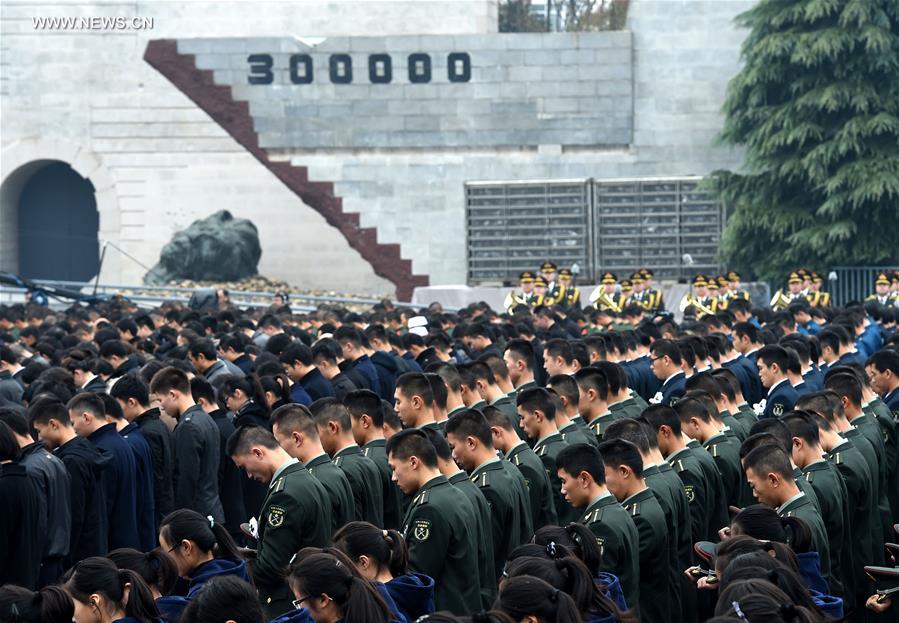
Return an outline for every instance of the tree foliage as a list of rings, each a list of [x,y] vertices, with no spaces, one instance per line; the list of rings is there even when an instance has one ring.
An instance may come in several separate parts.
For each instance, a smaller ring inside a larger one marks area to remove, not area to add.
[[[744,147],[746,152],[745,172],[717,171],[712,177],[723,199],[732,209],[721,250],[729,264],[766,279],[778,279],[797,266],[861,265],[894,262],[899,258],[899,0],[762,0],[737,18],[737,24],[750,30],[742,49],[743,70],[729,83],[725,105],[726,121],[722,136],[723,142]]]
[[[620,30],[625,27],[628,5],[628,0],[550,0],[545,6],[545,11],[542,15],[534,13],[531,9],[531,0],[502,0],[499,5],[499,32],[538,32],[559,31],[578,32]]]

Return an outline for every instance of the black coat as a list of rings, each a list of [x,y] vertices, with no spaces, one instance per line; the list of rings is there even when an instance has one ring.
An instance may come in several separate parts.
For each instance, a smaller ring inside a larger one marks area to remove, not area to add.
[[[32,590],[37,588],[41,560],[45,547],[44,535],[40,529],[42,514],[39,500],[38,483],[28,475],[24,466],[16,463],[7,463],[0,466],[0,498],[3,504],[3,512],[0,512],[0,584],[15,584]]]
[[[111,467],[111,456],[102,454],[86,439],[77,436],[56,449],[53,453],[64,463],[70,479],[71,527],[70,552],[64,561],[64,567],[69,568],[75,563],[87,557],[106,555],[108,548],[108,521],[105,491],[102,485],[103,472]]]
[[[107,386],[103,379],[99,377],[95,376],[80,390],[84,392],[100,393],[104,394],[107,393]]]
[[[153,461],[153,489],[155,505],[156,523],[157,529],[165,516],[174,510],[173,476],[174,464],[174,437],[172,432],[160,418],[160,412],[158,408],[153,408],[143,413],[134,420],[147,443],[150,447]]]
[[[224,515],[218,492],[218,474],[220,463],[221,449],[220,434],[218,428],[207,413],[199,405],[194,405],[180,415],[179,422],[174,431],[175,451],[175,508],[190,508],[205,517],[210,515],[217,521],[224,522]]]
[[[39,485],[39,494],[47,513],[47,519],[45,523],[47,540],[44,558],[65,557],[69,552],[69,542],[71,534],[71,503],[70,478],[64,464],[47,450],[41,442],[35,442],[23,448],[19,462]]]
[[[219,486],[219,495],[225,517],[225,526],[229,533],[243,542],[243,534],[240,529],[240,524],[249,518],[244,506],[243,487],[248,481],[242,474],[240,470],[226,453],[226,444],[229,437],[236,430],[229,413],[223,409],[219,409],[209,414],[219,430],[220,438],[220,452],[218,478]]]
[[[246,478],[242,484],[243,503],[247,517],[257,517],[268,493],[268,484]],[[247,425],[255,425],[270,430],[267,412],[255,401],[249,401],[239,408],[234,417],[233,424],[235,428]],[[229,457],[225,457],[229,462],[233,462]]]
[[[330,380],[333,387],[336,398],[342,401],[349,393],[358,389],[358,388],[350,378],[349,376],[343,373],[339,373]]]
[[[396,380],[399,373],[399,368],[396,361],[391,353],[380,351],[375,351],[372,356],[371,359],[377,373],[380,385],[379,395],[385,400],[393,400],[396,385]]]
[[[300,383],[314,401],[322,398],[335,396],[334,388],[316,367],[314,368],[299,380]]]
[[[137,469],[134,455],[128,444],[119,434],[114,424],[106,424],[89,435],[87,439],[100,451],[110,456],[110,470],[105,473],[103,481],[107,504],[107,515],[109,520],[108,545],[110,550],[125,547],[140,549],[137,525],[136,481],[137,477]]]

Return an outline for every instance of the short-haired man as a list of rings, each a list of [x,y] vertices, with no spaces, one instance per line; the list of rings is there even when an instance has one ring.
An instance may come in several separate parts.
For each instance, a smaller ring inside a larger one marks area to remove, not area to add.
[[[583,512],[579,521],[587,526],[595,536],[601,550],[601,570],[615,574],[619,579],[628,607],[636,607],[639,602],[639,537],[636,526],[628,517],[626,512],[607,488],[605,482],[605,469],[602,456],[596,448],[586,444],[574,444],[562,450],[557,457],[557,472],[562,485],[562,493],[570,504]]]
[[[757,352],[756,362],[762,386],[768,390],[764,408],[759,417],[780,417],[785,413],[792,410],[799,396],[794,387],[790,384],[787,374],[789,359],[788,353],[783,347],[776,345],[766,345]]]
[[[654,376],[662,382],[662,387],[650,402],[670,405],[684,394],[686,377],[682,369],[682,356],[676,343],[670,340],[655,340],[650,347],[650,354],[651,368]]]
[[[323,484],[331,504],[332,533],[341,527],[357,518],[355,501],[349,480],[343,470],[335,465],[323,448],[319,437],[318,428],[312,415],[304,405],[288,404],[278,408],[272,415],[272,427],[273,433],[280,446],[292,457],[301,461],[314,477]]]
[[[510,379],[514,387],[514,391],[509,393],[510,399],[517,398],[511,394],[536,386],[533,369],[535,360],[533,347],[529,341],[519,338],[507,342],[503,357],[508,368]]]
[[[410,428],[431,428],[443,432],[434,419],[433,410],[434,399],[430,383],[423,373],[405,373],[398,378],[394,395],[397,414],[405,427]]]
[[[258,544],[256,558],[252,567],[252,577],[267,619],[274,618],[290,610],[293,595],[285,580],[284,572],[293,556],[304,547],[326,547],[331,541],[331,520],[328,496],[322,484],[296,459],[287,454],[268,430],[257,426],[244,426],[237,429],[227,442],[227,454],[256,481],[270,484],[258,521]]]
[[[429,576],[435,580],[435,602],[437,610],[448,610],[460,616],[477,612],[483,607],[478,583],[472,581],[472,574],[478,567],[476,532],[470,528],[478,521],[476,513],[464,493],[451,485],[438,469],[436,451],[422,430],[404,430],[392,436],[387,443],[388,459],[393,472],[393,478],[403,492],[413,498],[403,523],[402,532],[409,548],[409,563],[412,570]]]
[[[313,401],[322,398],[336,396],[332,385],[315,365],[312,350],[302,342],[292,342],[279,354],[279,360],[285,368],[287,375],[293,383],[303,389]],[[291,392],[292,398],[295,390],[291,386]]]
[[[236,365],[226,360],[219,358],[217,350],[211,339],[200,339],[191,343],[188,348],[188,358],[197,370],[201,374],[211,382],[218,378],[232,375],[240,377],[244,376],[243,371]]]
[[[209,414],[194,402],[188,377],[184,371],[168,366],[157,372],[150,381],[150,391],[168,415],[179,420],[174,432],[175,469],[174,474],[174,508],[189,508],[198,512],[205,517],[211,515],[215,521],[224,522],[224,513],[218,491],[218,478],[220,455],[220,440],[219,429]]]

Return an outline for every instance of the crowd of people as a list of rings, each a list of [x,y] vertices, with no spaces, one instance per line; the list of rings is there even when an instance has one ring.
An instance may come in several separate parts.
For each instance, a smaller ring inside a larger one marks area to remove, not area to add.
[[[754,307],[747,296],[675,322],[649,284],[646,305],[617,305],[584,313],[578,304],[515,303],[503,314],[482,303],[448,314],[437,305],[416,312],[381,303],[365,314],[329,307],[298,315],[285,304],[266,310],[236,309],[221,292],[217,309],[193,310],[174,302],[143,310],[125,298],[57,310],[33,304],[0,308],[0,621],[59,623],[264,623],[410,623],[791,622],[897,620],[890,590],[899,585],[895,542],[899,521],[899,476],[896,427],[899,414],[899,340],[896,308],[877,299],[838,307],[813,305],[809,297],[791,296],[786,306]]]

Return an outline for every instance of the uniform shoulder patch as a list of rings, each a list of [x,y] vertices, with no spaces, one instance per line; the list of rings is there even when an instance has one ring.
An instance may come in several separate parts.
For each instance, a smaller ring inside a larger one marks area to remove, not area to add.
[[[426,490],[418,494],[413,500],[413,506],[418,506],[423,504],[427,504],[429,496],[429,491]]]
[[[270,506],[267,518],[267,523],[272,528],[276,528],[282,525],[286,516],[286,512],[284,508],[277,506]]]
[[[430,535],[431,521],[424,519],[418,519],[413,522],[412,529],[412,535],[417,541],[422,542],[426,541]]]
[[[772,412],[775,417],[780,417],[784,414],[785,407],[782,403],[775,403],[772,408]]]
[[[275,482],[272,488],[274,492],[280,492],[284,490],[285,486],[285,480],[283,476]]]
[[[336,466],[340,467],[342,462],[343,462],[343,457],[338,457],[332,460],[332,461]]]
[[[685,485],[684,488],[685,495],[689,502],[691,503],[695,501],[696,497],[695,489],[694,485]]]
[[[599,547],[601,555],[604,553],[604,538],[600,537],[596,537],[596,541]]]
[[[813,480],[813,472],[807,472],[804,474],[806,482],[812,482]]]

